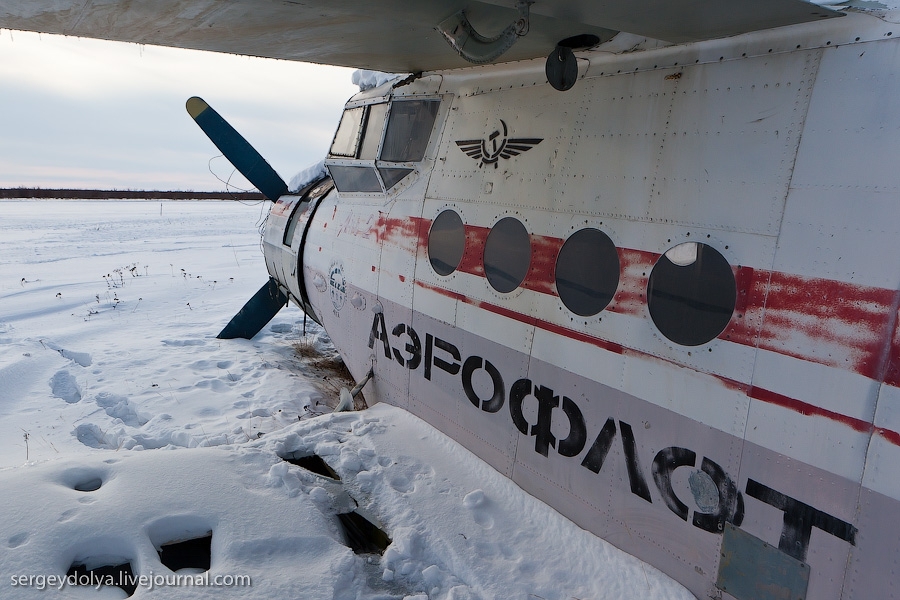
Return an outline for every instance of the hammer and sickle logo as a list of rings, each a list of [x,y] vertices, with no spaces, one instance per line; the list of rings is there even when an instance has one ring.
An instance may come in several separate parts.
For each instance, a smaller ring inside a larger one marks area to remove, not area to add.
[[[543,141],[543,138],[508,138],[508,128],[504,120],[500,120],[501,127],[490,133],[487,139],[481,139],[459,140],[455,142],[462,152],[479,162],[479,169],[486,165],[492,165],[497,169],[499,159],[507,159],[525,152]]]

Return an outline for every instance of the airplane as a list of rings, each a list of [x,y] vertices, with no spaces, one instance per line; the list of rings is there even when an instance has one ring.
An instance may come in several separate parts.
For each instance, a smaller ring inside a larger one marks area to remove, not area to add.
[[[187,111],[241,172],[272,201],[262,240],[269,280],[219,336],[252,337],[284,305],[292,301],[326,329],[369,401],[395,404],[422,418],[580,526],[670,575],[701,599],[888,599],[900,595],[900,257],[891,250],[900,234],[900,110],[900,14],[880,2],[828,7],[797,0],[630,1],[600,0],[437,0],[380,2],[155,0],[7,0],[0,10],[0,27],[324,63],[400,74],[349,99],[325,161],[327,173],[297,190],[289,187],[221,116],[199,97],[188,100]]]

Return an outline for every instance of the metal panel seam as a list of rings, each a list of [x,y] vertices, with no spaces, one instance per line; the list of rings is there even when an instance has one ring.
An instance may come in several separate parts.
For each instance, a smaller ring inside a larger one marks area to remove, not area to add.
[[[884,385],[884,380],[890,366],[894,333],[897,325],[898,313],[900,309],[900,292],[895,295],[887,330],[885,345],[882,357],[882,363],[879,367],[882,384],[878,386],[871,416],[872,426],[866,444],[865,459],[860,477],[860,482],[856,504],[856,523],[860,523],[863,510],[863,497],[865,489],[863,484],[870,461],[869,453],[872,447],[872,441],[877,432],[875,421],[878,410],[878,404]],[[847,589],[848,581],[848,573],[853,562],[855,546],[848,552],[846,564],[843,569],[844,574],[841,585],[840,598],[850,598],[846,594],[852,591]]]

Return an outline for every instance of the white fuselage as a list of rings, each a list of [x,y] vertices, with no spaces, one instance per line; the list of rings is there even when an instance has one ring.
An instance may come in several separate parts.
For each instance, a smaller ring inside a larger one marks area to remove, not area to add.
[[[365,397],[401,406],[435,426],[573,521],[671,575],[700,597],[775,598],[783,589],[810,599],[886,598],[895,593],[900,532],[900,399],[900,258],[891,250],[900,230],[900,41],[900,26],[872,16],[852,14],[845,18],[694,44],[579,53],[579,79],[572,91],[558,92],[546,83],[543,60],[434,73],[395,88],[389,84],[357,95],[347,105],[382,121],[395,110],[381,103],[417,101],[436,110],[420,160],[385,160],[384,125],[349,134],[351,151],[328,158],[339,188],[310,203],[283,196],[270,215],[264,239],[269,273],[323,324],[357,379],[375,366]],[[285,240],[285,225],[298,207],[294,232]]]

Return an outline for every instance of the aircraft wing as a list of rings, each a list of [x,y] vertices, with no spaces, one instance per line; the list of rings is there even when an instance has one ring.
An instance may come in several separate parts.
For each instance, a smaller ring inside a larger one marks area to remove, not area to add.
[[[356,67],[391,72],[413,72],[469,66],[450,46],[435,28],[442,21],[463,9],[477,33],[490,37],[517,19],[516,0],[412,0],[5,0],[0,6],[0,28],[12,29]],[[751,31],[823,19],[841,14],[801,0],[538,0],[530,6],[530,30],[503,55],[502,61],[546,57],[560,40],[582,34],[594,34],[603,42],[620,30],[669,42],[686,42],[734,35]]]

